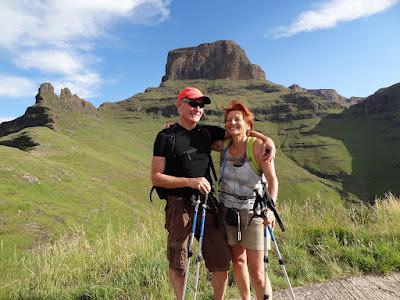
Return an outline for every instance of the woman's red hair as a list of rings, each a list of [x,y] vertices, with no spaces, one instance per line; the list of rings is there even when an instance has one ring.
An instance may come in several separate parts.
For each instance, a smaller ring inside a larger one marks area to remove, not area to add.
[[[251,131],[253,129],[254,121],[254,116],[247,106],[238,100],[233,99],[230,103],[230,106],[226,107],[223,107],[225,116],[224,121],[226,124],[226,120],[228,115],[231,111],[238,111],[242,112],[243,116],[243,118],[250,126]]]

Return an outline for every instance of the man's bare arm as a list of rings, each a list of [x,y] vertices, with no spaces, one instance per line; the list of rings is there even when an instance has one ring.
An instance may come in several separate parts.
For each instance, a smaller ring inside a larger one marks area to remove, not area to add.
[[[251,130],[249,135],[253,137],[255,137],[263,141],[263,149],[265,149],[261,152],[264,154],[264,160],[271,162],[275,157],[276,153],[276,150],[275,145],[272,139],[266,136],[259,132]],[[223,149],[223,144],[224,140],[218,140],[214,142],[213,142],[211,146],[211,150],[216,151],[222,151]],[[226,131],[224,139],[230,138],[230,136]]]
[[[152,160],[151,179],[154,186],[170,189],[180,188],[187,187],[201,191],[203,193],[209,193],[211,190],[211,186],[207,179],[203,177],[191,178],[181,177],[177,177],[169,175],[164,174],[166,161],[166,157],[154,156]]]

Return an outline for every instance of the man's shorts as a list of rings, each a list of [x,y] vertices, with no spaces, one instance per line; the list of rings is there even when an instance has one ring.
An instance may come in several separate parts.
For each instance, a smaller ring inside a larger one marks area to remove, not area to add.
[[[168,231],[167,250],[167,255],[169,263],[169,267],[183,276],[186,271],[188,256],[189,235],[191,234],[194,207],[186,202],[184,198],[175,196],[169,196],[167,201],[166,212],[166,218],[165,227]],[[207,269],[211,272],[229,271],[231,257],[229,247],[226,240],[225,230],[222,222],[219,216],[212,215],[207,212],[205,220],[205,224],[202,251]],[[199,239],[200,226],[202,217],[202,208],[200,204],[197,219],[196,234],[196,238]],[[197,257],[197,253],[193,253],[193,258]]]

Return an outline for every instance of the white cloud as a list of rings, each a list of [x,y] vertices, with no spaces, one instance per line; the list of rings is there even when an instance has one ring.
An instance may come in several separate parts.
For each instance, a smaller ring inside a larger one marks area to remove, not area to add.
[[[45,72],[67,74],[73,74],[78,72],[84,69],[84,64],[81,57],[74,55],[71,51],[63,50],[34,50],[27,53],[25,52],[21,53],[14,59],[14,63],[19,66],[25,69],[29,69],[34,68]]]
[[[1,32],[0,39],[0,48],[7,50],[13,62],[20,68],[38,70],[48,75],[54,75],[61,76],[58,81],[73,84],[77,89],[75,90],[78,95],[92,95],[95,91],[96,85],[103,81],[102,76],[94,70],[94,64],[102,59],[93,55],[96,43],[100,38],[107,37],[110,26],[113,22],[123,19],[128,22],[147,24],[154,24],[165,20],[169,15],[169,0],[45,0],[37,1],[15,0],[1,0],[0,5]]]
[[[4,0],[0,2],[0,19],[2,20],[0,40],[0,46],[7,48],[26,46],[36,46],[42,43],[70,48],[72,41],[72,46],[77,47],[74,42],[80,43],[82,38],[84,40],[95,38],[101,36],[109,25],[118,18],[125,18],[129,21],[139,23],[152,21],[154,23],[163,21],[169,16],[168,1],[158,0],[84,0],[49,0],[35,1],[13,0]],[[140,17],[130,18],[140,10]]]
[[[99,84],[103,82],[103,80],[100,75],[94,72],[85,72],[87,73],[80,74],[74,75],[76,76],[65,77],[62,79],[54,81],[53,84],[55,91],[59,91],[63,88],[68,87],[73,94],[77,94],[79,97],[87,99],[88,98],[96,95],[96,90]]]
[[[0,96],[13,97],[23,97],[27,96],[32,97],[36,93],[37,89],[37,85],[34,81],[21,77],[17,76],[13,76],[3,75],[0,74]]]
[[[279,27],[271,31],[271,35],[276,38],[292,36],[301,32],[306,32],[333,27],[340,23],[351,21],[360,18],[369,16],[386,10],[400,2],[400,0],[331,0],[319,5],[317,9],[303,12],[299,15],[293,23],[288,26]]]

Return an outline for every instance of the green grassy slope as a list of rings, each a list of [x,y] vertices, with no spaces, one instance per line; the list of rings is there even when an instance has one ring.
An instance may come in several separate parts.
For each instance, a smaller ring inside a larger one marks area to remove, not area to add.
[[[344,198],[372,199],[376,194],[385,192],[390,188],[397,193],[398,155],[396,151],[380,151],[380,147],[391,149],[398,147],[398,128],[395,123],[368,116],[355,118],[349,113],[339,114],[342,109],[331,106],[322,100],[306,93],[295,93],[271,82],[218,80],[214,81],[196,80],[164,82],[160,88],[153,88],[122,102],[102,105],[97,115],[72,113],[65,110],[56,95],[44,95],[45,101],[40,105],[47,105],[55,118],[55,131],[44,127],[27,128],[17,133],[0,138],[0,142],[22,134],[27,136],[40,145],[26,151],[0,146],[3,159],[0,167],[3,210],[0,225],[7,249],[11,249],[14,243],[27,249],[41,239],[46,240],[62,232],[72,224],[83,223],[92,228],[89,233],[104,225],[108,219],[128,224],[131,216],[143,216],[148,209],[147,192],[150,188],[149,171],[153,141],[156,133],[168,119],[163,119],[157,111],[167,107],[167,112],[176,116],[175,98],[178,91],[186,85],[198,86],[209,94],[214,100],[204,121],[222,126],[221,117],[221,106],[228,103],[230,98],[238,98],[248,103],[257,116],[256,129],[273,138],[279,148],[276,162],[280,185],[280,198],[282,202],[294,200],[300,203],[318,194],[326,195],[327,202],[338,203]],[[289,104],[290,110],[275,109]],[[340,118],[323,118],[329,114]],[[387,126],[394,128],[388,132]]]
[[[160,89],[155,88],[122,102],[102,105],[97,115],[73,113],[58,108],[58,99],[53,97],[47,103],[55,119],[55,130],[43,127],[32,127],[0,138],[1,143],[22,134],[30,137],[38,146],[24,150],[0,145],[0,252],[4,260],[0,261],[0,286],[10,286],[13,281],[22,285],[11,293],[42,297],[47,284],[50,298],[76,298],[90,291],[98,299],[123,297],[124,293],[134,300],[135,293],[153,293],[155,288],[170,294],[165,272],[160,275],[158,270],[167,270],[164,255],[165,236],[163,226],[162,202],[157,200],[151,207],[148,198],[150,187],[150,167],[154,138],[165,122],[175,119],[176,110],[174,105],[177,92],[186,85],[199,86],[215,100],[208,111],[204,122],[223,126],[221,118],[221,105],[228,103],[231,98],[239,98],[249,103],[256,116],[255,128],[274,139],[278,147],[276,166],[280,187],[278,207],[288,228],[288,233],[282,236],[284,254],[289,256],[289,272],[297,284],[341,276],[349,272],[368,271],[384,272],[398,269],[400,260],[395,254],[399,250],[397,225],[398,211],[397,200],[392,200],[395,210],[387,222],[382,214],[380,223],[390,226],[371,234],[374,224],[369,216],[375,214],[362,207],[347,209],[343,199],[366,199],[391,187],[397,192],[398,164],[400,160],[396,151],[381,151],[398,147],[399,128],[394,117],[388,122],[382,118],[367,116],[354,117],[348,112],[340,113],[342,109],[328,104],[322,100],[303,93],[295,94],[283,87],[268,82],[216,81],[165,82]],[[77,254],[65,262],[74,280],[69,283],[68,277],[60,280],[61,286],[53,291],[51,286],[56,287],[54,276],[63,272],[58,266],[62,265],[65,248],[76,247]],[[118,251],[110,245],[111,241],[129,248],[122,266],[112,253]],[[74,244],[76,231],[78,241],[89,244],[99,252],[98,261],[90,256],[86,246]],[[47,259],[55,263],[50,268],[53,275],[42,280],[43,267]],[[35,270],[35,275],[12,273],[15,264],[26,270]],[[279,266],[274,263],[273,283],[284,285],[277,272]],[[367,250],[371,236],[377,237],[371,250]],[[136,232],[140,237],[133,239],[126,237]],[[387,258],[381,268],[379,255]],[[50,252],[42,253],[40,245],[44,245]],[[156,292],[148,299],[156,299],[161,295]],[[60,293],[65,285],[72,289]],[[104,275],[104,268],[110,268],[111,272]],[[87,271],[88,266],[92,266],[94,274]],[[32,286],[32,290],[25,290],[24,285]],[[138,270],[132,278],[131,269]],[[165,118],[161,115],[171,115],[172,119]],[[328,113],[336,117],[325,118]]]
[[[145,217],[147,208],[147,191],[150,187],[149,178],[149,170],[154,132],[160,128],[160,123],[150,123],[143,120],[134,124],[122,124],[117,121],[104,120],[94,116],[81,116],[73,114],[66,114],[59,117],[57,131],[39,127],[25,129],[26,134],[30,135],[40,145],[29,152],[25,152],[15,148],[0,146],[1,157],[0,174],[0,192],[2,196],[1,227],[3,246],[8,248],[15,244],[25,248],[30,247],[41,239],[45,240],[75,224],[83,224],[89,227],[89,233],[104,229],[109,219],[124,224],[130,224],[133,218]]]
[[[397,118],[390,120],[377,116],[364,116],[354,117],[350,112],[346,112],[341,119],[327,119],[322,121],[316,129],[316,133],[325,136],[331,137],[341,141],[346,148],[351,158],[351,168],[352,172],[341,177],[345,189],[352,192],[362,199],[373,200],[375,195],[381,195],[389,190],[396,194],[400,193],[399,173],[400,167],[400,153],[396,149],[400,149],[400,128],[396,123]]]
[[[127,224],[132,216],[142,216],[148,208],[147,193],[150,187],[150,165],[152,146],[156,133],[167,120],[155,116],[136,112],[131,110],[132,100],[103,106],[98,115],[81,114],[64,111],[62,102],[54,95],[44,94],[45,102],[40,105],[47,105],[55,117],[55,131],[41,127],[27,128],[21,132],[0,138],[3,141],[23,133],[40,145],[26,152],[13,148],[0,146],[3,156],[8,158],[2,162],[2,180],[0,185],[5,194],[2,233],[7,237],[5,247],[12,248],[13,242],[26,248],[39,241],[48,239],[60,233],[73,224],[80,223],[87,224],[89,234],[105,226],[108,219]],[[173,107],[177,90],[186,85],[203,85],[215,99],[215,109],[225,102],[227,97],[238,95],[255,106],[261,108],[271,100],[262,98],[266,90],[273,94],[267,96],[274,98],[276,93],[288,94],[287,90],[271,83],[247,82],[218,81],[214,82],[174,82],[166,84],[160,89],[152,89],[148,92],[138,96],[141,100],[140,106],[142,110],[162,103]],[[301,201],[314,195],[319,191],[324,191],[337,202],[340,194],[330,185],[296,165],[292,160],[282,153],[278,155],[277,164],[281,187],[281,199],[292,198]],[[270,122],[258,122],[259,130],[273,137],[277,137],[277,126]],[[212,115],[207,118],[207,122],[222,125],[219,118]]]

